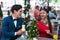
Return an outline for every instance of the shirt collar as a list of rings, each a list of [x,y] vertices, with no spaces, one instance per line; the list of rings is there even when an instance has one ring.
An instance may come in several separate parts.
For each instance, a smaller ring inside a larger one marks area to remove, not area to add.
[[[13,20],[16,19],[18,18],[16,18],[13,16],[12,15]]]

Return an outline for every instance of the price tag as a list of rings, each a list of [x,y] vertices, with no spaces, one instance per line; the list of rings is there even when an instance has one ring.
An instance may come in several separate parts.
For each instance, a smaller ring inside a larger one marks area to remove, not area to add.
[[[25,31],[25,25],[22,25],[22,31]]]

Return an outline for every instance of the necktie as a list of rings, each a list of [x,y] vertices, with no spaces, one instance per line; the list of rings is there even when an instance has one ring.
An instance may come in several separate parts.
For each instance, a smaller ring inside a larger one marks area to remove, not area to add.
[[[14,24],[16,28],[17,26],[17,19],[14,19]]]

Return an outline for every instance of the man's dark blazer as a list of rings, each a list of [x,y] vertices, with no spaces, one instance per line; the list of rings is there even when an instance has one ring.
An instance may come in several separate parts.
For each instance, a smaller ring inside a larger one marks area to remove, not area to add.
[[[22,27],[22,22],[23,22],[21,18],[17,19],[17,27],[15,27],[13,18],[11,17],[13,16],[9,16],[5,18],[2,20],[2,39],[0,40],[10,40],[12,38],[10,37],[15,37],[15,32],[21,29]]]

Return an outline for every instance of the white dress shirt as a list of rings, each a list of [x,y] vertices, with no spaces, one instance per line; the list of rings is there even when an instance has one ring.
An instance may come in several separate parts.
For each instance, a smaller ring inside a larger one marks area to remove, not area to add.
[[[15,20],[14,23],[15,27],[17,27],[17,20]],[[14,19],[16,18],[12,16],[13,20]],[[16,36],[16,31],[15,34]]]
[[[15,20],[14,23],[15,27],[17,27],[17,20]],[[14,16],[13,19],[15,19]]]

